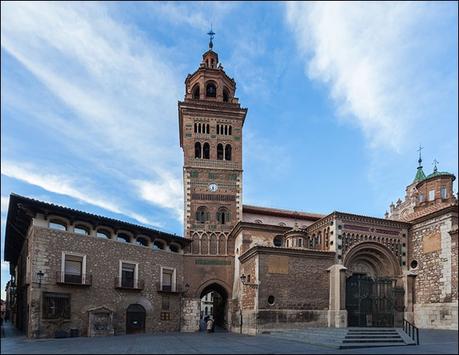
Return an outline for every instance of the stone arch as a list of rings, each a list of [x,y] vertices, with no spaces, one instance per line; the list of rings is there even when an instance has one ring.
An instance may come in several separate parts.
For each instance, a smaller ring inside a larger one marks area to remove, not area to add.
[[[201,254],[208,254],[209,250],[208,239],[208,237],[206,233],[204,233],[201,235],[200,242],[201,250]]]
[[[396,259],[395,255],[385,246],[379,243],[369,241],[365,241],[354,245],[350,248],[344,256],[344,265],[348,270],[352,272],[354,267],[358,273],[364,271],[362,268],[366,268],[367,272],[373,277],[388,276],[393,277],[401,274],[401,269],[399,264]]]
[[[196,233],[194,233],[192,237],[193,242],[192,243],[192,253],[195,254],[199,254],[200,252],[200,239],[198,234]]]
[[[213,255],[216,255],[217,253],[217,246],[218,248],[217,241],[217,236],[215,234],[211,234],[210,237],[210,248],[209,253]]]
[[[226,253],[226,238],[224,234],[220,234],[219,236],[218,249],[219,249],[218,252],[219,255],[225,255]]]

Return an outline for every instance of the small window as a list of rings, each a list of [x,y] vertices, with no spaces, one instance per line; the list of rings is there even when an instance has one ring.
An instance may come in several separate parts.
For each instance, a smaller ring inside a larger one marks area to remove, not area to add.
[[[302,240],[300,237],[298,240],[298,247],[302,247]]]
[[[229,135],[232,135],[232,127],[230,124],[229,129]]]
[[[64,223],[57,221],[54,220],[50,221],[48,226],[49,226],[50,229],[60,230],[62,231],[66,231],[67,229],[66,225]]]
[[[230,213],[228,209],[224,207],[221,207],[217,212],[217,220],[219,223],[220,224],[225,224],[229,222],[230,222]]]
[[[205,142],[207,143],[204,143],[203,148],[203,159],[210,159],[210,147],[209,143]]]
[[[223,90],[223,100],[224,102],[228,102],[229,100],[229,94],[227,89],[225,87]]]
[[[253,221],[255,222],[254,223],[260,224],[264,223],[261,221],[263,220],[257,219]]]
[[[127,234],[121,233],[119,233],[116,240],[119,242],[125,243],[129,243],[130,242],[130,238]]]
[[[224,157],[223,152],[224,154],[223,150],[223,146],[222,144],[218,144],[217,147],[217,160],[223,160]]]
[[[83,226],[75,226],[74,229],[74,233],[82,235],[89,235],[89,229]]]
[[[206,89],[206,96],[209,97],[216,97],[216,88],[215,84],[211,83],[208,83]]]
[[[196,142],[195,145],[195,158],[196,158],[200,159],[201,157],[201,144],[200,142]]]
[[[204,223],[210,219],[209,213],[206,207],[202,206],[200,208],[199,206],[196,212],[196,221],[199,223]]]
[[[155,240],[152,245],[154,250],[164,250],[165,246],[165,245],[162,241],[156,240]]]
[[[447,192],[446,187],[442,186],[440,189],[441,200],[442,199],[446,199],[447,197]]]
[[[418,199],[419,203],[425,202],[424,201],[424,196],[421,192],[418,196]]]
[[[83,280],[82,279],[83,267],[84,257],[82,256],[71,255],[65,254],[64,257],[64,282],[66,283],[81,284]]]
[[[175,291],[175,270],[173,269],[162,268],[161,286],[161,290],[164,291]]]
[[[169,248],[172,252],[177,253],[179,252],[179,247],[177,245],[171,244],[170,243]]]
[[[225,147],[225,160],[231,161],[232,157],[232,149],[231,145],[227,144]]]
[[[410,264],[411,269],[416,269],[418,267],[418,263],[417,260],[412,260]]]
[[[121,269],[121,273],[120,286],[124,288],[135,288],[137,283],[136,277],[137,265],[137,264],[122,262]]]
[[[148,240],[144,238],[138,237],[135,242],[137,245],[142,246],[148,247]]]
[[[43,319],[70,319],[71,312],[70,311],[70,294],[45,292],[43,295]]]
[[[275,299],[275,297],[271,295],[268,297],[268,304],[270,305],[274,305]]]
[[[273,242],[274,246],[278,247],[282,247],[283,241],[283,237],[280,235],[278,235],[274,237]]]
[[[199,99],[200,97],[200,89],[198,84],[196,85],[195,86],[193,90],[193,99]]]
[[[430,192],[429,190],[429,201],[433,201],[435,198],[435,190],[431,190]]]
[[[98,230],[96,234],[97,237],[101,238],[110,239],[110,232],[109,232],[105,230]]]

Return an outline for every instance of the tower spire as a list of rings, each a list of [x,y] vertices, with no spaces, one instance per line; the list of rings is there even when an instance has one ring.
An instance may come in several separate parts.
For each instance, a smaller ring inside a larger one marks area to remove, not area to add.
[[[417,171],[415,178],[413,182],[418,182],[424,180],[426,177],[424,171],[423,173],[421,150],[422,152],[423,147],[420,145],[417,151],[419,152],[418,164]]]
[[[215,34],[212,29],[212,25],[211,23],[211,28],[209,32],[206,34],[208,34],[210,38],[209,45],[209,49],[212,50],[213,46],[213,41],[212,43]]]

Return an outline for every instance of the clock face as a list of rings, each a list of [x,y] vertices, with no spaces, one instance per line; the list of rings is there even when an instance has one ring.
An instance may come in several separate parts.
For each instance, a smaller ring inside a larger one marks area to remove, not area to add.
[[[210,192],[214,192],[218,190],[218,185],[216,183],[212,183],[208,185],[208,189]]]

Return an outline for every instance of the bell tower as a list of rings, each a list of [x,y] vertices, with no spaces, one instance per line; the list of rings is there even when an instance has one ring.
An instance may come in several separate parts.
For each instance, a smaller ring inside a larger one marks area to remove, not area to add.
[[[236,82],[226,74],[219,60],[217,53],[213,51],[213,34],[211,30],[209,48],[203,55],[198,69],[193,73],[188,75],[185,81],[185,99],[178,102],[180,138],[180,144],[184,154],[183,178],[184,182],[184,236],[193,240],[189,252],[202,255],[232,255],[234,251],[227,239],[229,233],[236,223],[242,219],[242,129],[247,112],[247,108],[241,108],[237,98],[235,96]]]

